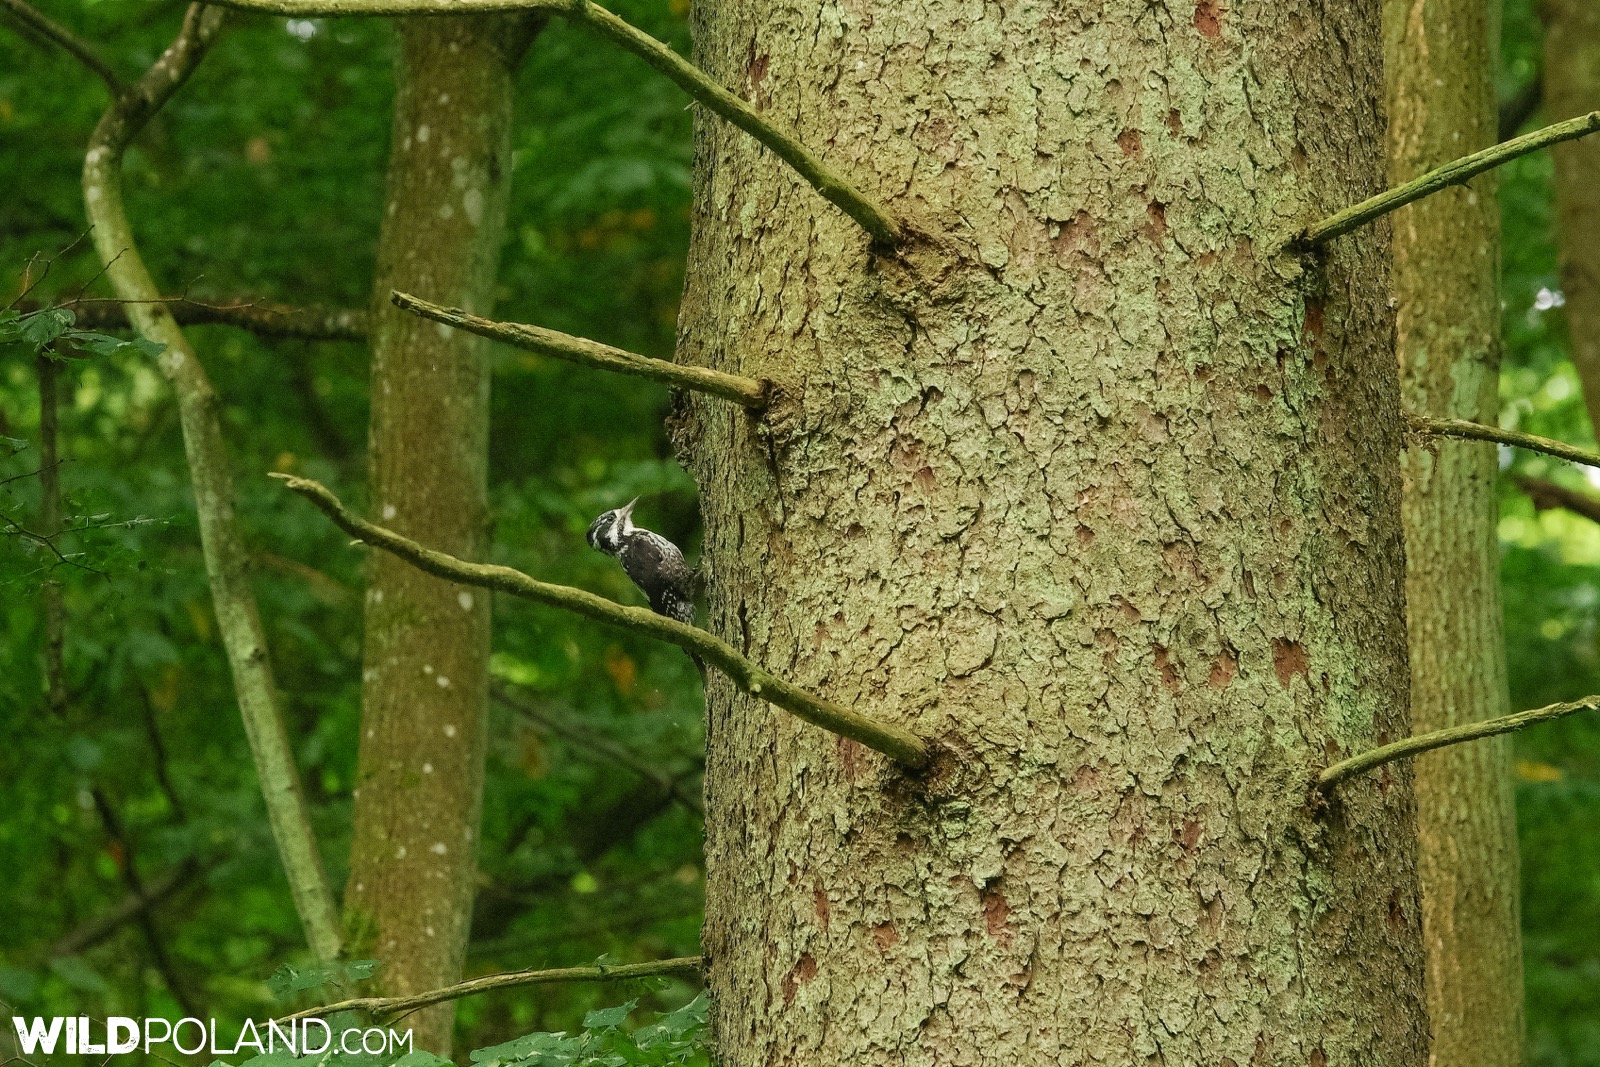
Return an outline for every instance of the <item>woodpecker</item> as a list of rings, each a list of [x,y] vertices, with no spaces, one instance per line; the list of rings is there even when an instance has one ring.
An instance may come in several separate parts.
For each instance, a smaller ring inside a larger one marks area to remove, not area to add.
[[[680,549],[661,534],[634,526],[630,515],[637,502],[636,498],[623,507],[604,512],[591,523],[586,536],[590,547],[619,559],[626,574],[645,595],[654,611],[688,625],[695,625],[695,610],[693,594],[694,573],[687,565]],[[697,653],[687,650],[705,685],[708,680],[706,664]]]
[[[695,609],[693,596],[694,576],[679,548],[660,534],[635,526],[630,518],[638,497],[623,507],[605,512],[595,519],[587,531],[587,541],[594,549],[617,558],[628,576],[645,595],[654,611],[689,625],[694,625]]]

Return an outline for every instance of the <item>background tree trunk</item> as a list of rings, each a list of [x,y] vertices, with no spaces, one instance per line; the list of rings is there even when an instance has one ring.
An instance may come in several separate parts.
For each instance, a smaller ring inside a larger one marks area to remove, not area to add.
[[[1427,1045],[1410,772],[1399,766],[1350,785],[1321,822],[1307,802],[1309,778],[1327,760],[1407,732],[1398,416],[1382,227],[1340,239],[1311,275],[1277,249],[1295,227],[1378,190],[1383,175],[1381,41],[1377,9],[1351,0],[1173,8],[1131,0],[1038,8],[921,0],[914,3],[729,0],[699,8],[698,47],[708,69],[823,150],[829,162],[945,242],[919,242],[900,261],[870,258],[864,236],[740,133],[702,122],[682,358],[777,381],[769,432],[719,401],[692,400],[679,429],[703,492],[712,626],[774,671],[941,740],[949,753],[924,781],[907,781],[882,759],[714,683],[709,700],[706,947],[726,1064],[1422,1064]]]
[[[1572,344],[1572,358],[1583,385],[1584,397],[1596,433],[1600,435],[1600,198],[1595,189],[1595,176],[1600,173],[1600,139],[1587,138],[1554,147],[1555,191],[1562,287]],[[1546,113],[1557,120],[1600,108],[1600,6],[1592,0],[1543,0],[1539,8],[1545,26],[1543,78]]]
[[[387,199],[374,289],[370,509],[375,518],[425,544],[470,560],[479,558],[487,541],[486,483],[489,382],[485,340],[402,313],[388,301],[394,288],[487,315],[503,236],[510,171],[511,75],[535,28],[526,18],[402,19]],[[369,952],[382,962],[378,982],[389,995],[416,992],[458,980],[470,921],[483,777],[490,622],[488,594],[436,580],[384,554],[373,555],[367,596],[362,730],[346,915],[355,953]],[[453,1004],[443,1004],[408,1017],[418,1047],[449,1055]]]
[[[1434,1064],[1520,1065],[1523,1033],[1518,851],[1509,736],[1428,753],[1416,761],[1420,870]],[[1439,438],[1414,445],[1402,453],[1413,731],[1432,731],[1509,712],[1499,584],[1495,447]],[[1499,218],[1493,173],[1400,210],[1393,218],[1394,287],[1403,400],[1409,410],[1438,417],[1497,423],[1499,348]],[[1498,123],[1493,76],[1498,12],[1478,0],[1387,0],[1384,7],[1389,103],[1389,173],[1391,185],[1407,181],[1441,162],[1495,143]]]

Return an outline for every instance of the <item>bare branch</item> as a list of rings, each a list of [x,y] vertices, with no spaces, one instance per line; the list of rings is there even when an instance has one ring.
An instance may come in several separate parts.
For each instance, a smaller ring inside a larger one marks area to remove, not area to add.
[[[509,567],[467,562],[425,547],[349,512],[334,494],[317,482],[285,474],[274,473],[288,488],[310,500],[337,525],[358,540],[391,553],[427,573],[451,581],[495,590],[564,609],[606,624],[675,644],[719,668],[740,690],[759,696],[808,722],[877,750],[914,771],[927,767],[931,757],[931,745],[913,733],[810,694],[794,684],[774,676],[708,632],[645,609],[624,606],[583,590],[542,582]]]
[[[145,911],[158,905],[189,885],[203,871],[199,863],[190,858],[155,881],[129,893],[111,909],[73,929],[52,943],[45,953],[49,958],[77,955],[101,943],[123,925]]]
[[[166,347],[157,361],[177,400],[213,604],[274,836],[311,950],[322,959],[336,959],[341,942],[338,915],[311,827],[297,770],[277,702],[264,633],[249,579],[249,555],[233,511],[234,491],[214,391],[201,363],[161,296],[140,255],[122,201],[122,165],[125,149],[150,119],[185,83],[221,30],[225,10],[195,2],[187,9],[179,36],[141,78],[104,113],[90,140],[83,171],[85,203],[97,251],[139,334]]]
[[[258,301],[203,302],[184,297],[161,298],[154,301],[129,301],[117,298],[88,297],[72,300],[56,305],[73,311],[77,328],[93,330],[129,329],[132,325],[128,304],[159,303],[165,305],[178,325],[224,325],[237,327],[264,337],[299,340],[364,341],[368,333],[368,313],[363,309],[349,309],[312,306],[301,307]],[[42,305],[24,303],[18,308],[25,313],[42,309]]]
[[[1407,424],[1413,432],[1438,436],[1446,436],[1497,443],[1539,452],[1582,465],[1600,468],[1600,455],[1552,439],[1518,431],[1508,430],[1464,420],[1442,419],[1406,413]]]
[[[1387,763],[1446,746],[1507,733],[1583,711],[1600,710],[1600,696],[1589,696],[1573,702],[1555,704],[1474,723],[1465,724],[1419,735],[1386,745],[1332,765],[1319,774],[1316,783],[1318,789],[1326,791],[1348,778],[1361,774]]]
[[[860,225],[878,244],[891,249],[904,243],[908,236],[903,224],[880,205],[844,181],[793,135],[770,122],[757,110],[665,45],[591,0],[217,0],[225,6],[298,18],[332,16],[460,15],[504,11],[546,11],[579,24],[636,55],[684,89],[702,106],[749,134],[780,157],[825,198]]]
[[[0,0],[0,11],[32,33],[64,50],[103,81],[114,98],[126,92],[126,83],[98,53],[94,47],[23,0]]]
[[[764,382],[703,367],[691,366],[647,357],[589,340],[531,325],[498,322],[467,313],[461,309],[444,307],[401,292],[391,293],[393,304],[414,314],[523,349],[581,365],[649,378],[680,388],[706,392],[758,411],[767,406],[769,390]]]
[[[1463,184],[1475,176],[1522,156],[1557,143],[1582,137],[1600,130],[1600,110],[1545,127],[1453,161],[1319,221],[1308,227],[1290,243],[1301,250],[1314,248],[1410,203],[1454,185]]]
[[[442,988],[408,996],[353,998],[291,1014],[278,1021],[286,1023],[302,1019],[321,1017],[344,1011],[364,1011],[377,1018],[389,1017],[436,1004],[494,990],[540,984],[571,982],[606,982],[670,976],[699,977],[703,970],[703,956],[673,958],[645,963],[610,966],[605,965],[507,972],[475,978]]]
[[[185,982],[180,976],[167,951],[161,934],[156,926],[149,906],[135,908],[130,916],[140,928],[154,964],[174,998],[187,1016],[198,1017],[200,1013]],[[121,853],[121,874],[130,893],[138,897],[148,897],[149,893],[138,874],[135,848],[106,792],[99,785],[91,788],[91,797],[108,836]]]
[[[517,694],[507,684],[491,679],[490,690],[494,698],[511,710],[575,744],[627,768],[653,784],[664,794],[698,815],[704,816],[703,802],[699,796],[684,789],[680,779],[666,773],[631,751],[605,737],[583,728],[558,715],[552,715]]]
[[[1529,497],[1537,512],[1559,508],[1600,523],[1600,498],[1565,487],[1549,480],[1517,474],[1513,479]]]

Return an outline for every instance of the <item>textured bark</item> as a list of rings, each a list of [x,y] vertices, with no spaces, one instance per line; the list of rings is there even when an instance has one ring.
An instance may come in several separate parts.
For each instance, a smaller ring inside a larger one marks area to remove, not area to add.
[[[1520,1065],[1523,1030],[1518,854],[1509,737],[1499,737],[1442,749],[1416,759],[1419,851],[1433,1064]],[[1431,436],[1403,452],[1408,624],[1414,733],[1438,730],[1504,715],[1509,710],[1498,574],[1496,448],[1489,444]],[[1406,410],[1438,418],[1496,423],[1499,356],[1499,225],[1493,173],[1401,209],[1393,218],[1393,283],[1397,306],[1396,346]],[[1389,110],[1389,175],[1391,183],[1407,182],[1445,158],[1466,154],[1496,142],[1498,120],[1493,79],[1497,13],[1479,0],[1386,0],[1384,12]]]
[[[1416,761],[1419,857],[1422,879],[1422,934],[1427,951],[1427,1001],[1434,1034],[1433,1063],[1504,1067],[1522,1062],[1522,931],[1518,904],[1517,811],[1510,773],[1510,736],[1493,738],[1425,754]],[[1416,734],[1509,713],[1499,600],[1497,460],[1493,445],[1434,437],[1403,452],[1406,550],[1406,635],[1411,651],[1411,728]],[[1499,210],[1492,173],[1396,212],[1394,218],[1395,343],[1406,410],[1435,418],[1498,422],[1499,352]],[[1384,20],[1389,76],[1389,182],[1408,182],[1440,161],[1494,144],[1499,123],[1493,94],[1498,12],[1477,0],[1385,0]]]
[[[480,558],[487,541],[486,485],[489,382],[485,340],[408,315],[390,304],[389,293],[398,288],[484,314],[491,310],[494,276],[503,237],[510,168],[511,75],[536,25],[522,16],[402,20],[387,197],[371,311],[373,357],[370,450],[372,510],[388,524],[433,547],[470,559]],[[370,564],[365,620],[364,705],[346,918],[354,950],[380,959],[379,986],[387,995],[407,995],[457,981],[470,922],[483,778],[490,622],[488,594],[435,579],[386,554],[375,554]],[[445,1003],[410,1016],[417,1047],[449,1054],[454,1006]]]
[[[706,122],[698,131],[696,218],[682,328],[682,359],[775,382],[767,427],[698,397],[686,402],[679,433],[703,492],[712,626],[772,671],[942,741],[947,755],[914,781],[873,753],[783,717],[714,681],[708,706],[706,951],[725,1064],[1422,1064],[1427,1042],[1410,773],[1403,765],[1346,785],[1322,820],[1307,799],[1318,766],[1407,730],[1398,416],[1383,223],[1329,244],[1325,271],[1273,253],[1283,236],[1383,186],[1379,11],[1355,0],[1165,6],[1134,0],[997,5],[958,0],[722,0],[697,7],[703,65],[826,151],[828,162],[919,230],[948,237],[885,260],[744,136]]]
[[[1565,309],[1572,342],[1572,358],[1583,385],[1585,402],[1596,430],[1600,433],[1600,198],[1595,189],[1595,175],[1600,172],[1600,139],[1589,138],[1554,147],[1555,189],[1562,288],[1566,299]],[[1547,113],[1557,119],[1600,108],[1600,5],[1593,0],[1543,0],[1539,9],[1545,24],[1544,96]]]

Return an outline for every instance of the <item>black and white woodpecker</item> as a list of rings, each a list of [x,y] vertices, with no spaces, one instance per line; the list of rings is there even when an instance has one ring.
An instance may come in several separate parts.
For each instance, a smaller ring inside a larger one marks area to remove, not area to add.
[[[636,498],[623,507],[604,512],[591,523],[586,536],[591,547],[618,559],[628,577],[645,594],[653,611],[692,626],[695,620],[694,588],[695,577],[678,546],[660,534],[635,526],[630,517],[637,502]],[[691,650],[690,655],[704,680],[706,669],[701,658]]]

